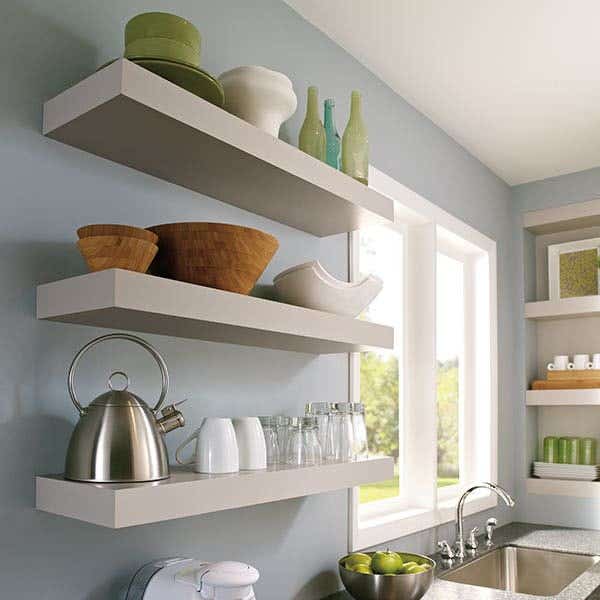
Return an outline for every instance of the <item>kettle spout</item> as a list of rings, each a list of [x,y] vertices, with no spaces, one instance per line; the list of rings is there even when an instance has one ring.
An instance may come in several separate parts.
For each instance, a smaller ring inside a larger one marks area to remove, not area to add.
[[[164,434],[166,434],[185,425],[185,420],[183,415],[176,407],[176,405],[170,405],[163,408],[161,412],[162,416],[156,420],[159,430]]]

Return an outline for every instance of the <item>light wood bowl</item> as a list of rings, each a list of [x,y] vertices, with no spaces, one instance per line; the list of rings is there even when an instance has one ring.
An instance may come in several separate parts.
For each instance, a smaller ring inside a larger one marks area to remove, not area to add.
[[[152,270],[158,275],[192,283],[243,294],[249,294],[269,263],[279,246],[277,238],[256,229],[234,225],[215,223],[192,222],[160,225],[148,228],[160,237],[160,249]]]
[[[137,238],[113,235],[103,235],[101,236],[86,237],[77,241],[77,245],[90,271],[99,271],[112,268],[118,268],[145,273],[148,269],[158,251],[158,246],[145,240]]]
[[[116,236],[136,238],[148,241],[153,244],[157,244],[159,239],[157,235],[149,230],[133,226],[120,224],[91,224],[79,228],[77,232],[79,239],[98,236]]]

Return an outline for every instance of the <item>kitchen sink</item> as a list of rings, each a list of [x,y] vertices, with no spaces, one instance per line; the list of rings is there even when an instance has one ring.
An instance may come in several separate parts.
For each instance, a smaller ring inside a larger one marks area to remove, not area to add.
[[[581,574],[600,561],[600,557],[509,546],[495,550],[467,564],[440,576],[443,580],[519,593],[543,596],[553,596],[558,594]]]

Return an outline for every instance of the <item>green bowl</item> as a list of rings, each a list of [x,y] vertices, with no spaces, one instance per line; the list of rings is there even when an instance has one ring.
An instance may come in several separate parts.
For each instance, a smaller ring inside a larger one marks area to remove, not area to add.
[[[183,63],[198,68],[200,64],[200,34],[196,27],[188,21],[173,14],[157,12],[141,13],[130,19],[125,28],[125,58],[147,58],[168,60]]]

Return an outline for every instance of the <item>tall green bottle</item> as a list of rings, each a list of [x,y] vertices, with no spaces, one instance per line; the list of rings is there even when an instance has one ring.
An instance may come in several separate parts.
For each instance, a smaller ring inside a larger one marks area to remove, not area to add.
[[[324,127],[326,135],[326,163],[338,170],[341,168],[341,141],[335,124],[334,113],[335,101],[332,99],[326,99],[324,103]]]
[[[306,116],[299,134],[299,148],[306,153],[322,161],[325,161],[326,155],[326,136],[324,127],[320,119],[318,101],[318,89],[312,85],[308,90]]]
[[[369,151],[368,136],[361,112],[361,94],[357,91],[353,91],[351,97],[351,108],[350,117],[342,138],[342,168],[343,172],[366,185],[368,184]]]

